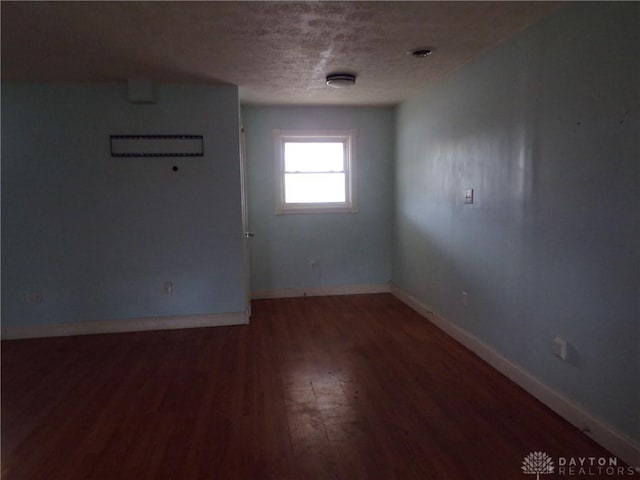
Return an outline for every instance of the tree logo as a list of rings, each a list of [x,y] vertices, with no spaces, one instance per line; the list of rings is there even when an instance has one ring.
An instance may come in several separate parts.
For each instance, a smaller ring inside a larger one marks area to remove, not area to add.
[[[536,480],[539,480],[539,474],[550,474],[554,472],[554,467],[552,458],[543,452],[530,452],[524,459],[522,463],[522,469],[525,474],[536,474]]]

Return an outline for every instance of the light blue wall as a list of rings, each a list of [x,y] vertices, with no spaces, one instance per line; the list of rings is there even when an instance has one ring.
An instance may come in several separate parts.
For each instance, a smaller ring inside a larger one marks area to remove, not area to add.
[[[640,441],[640,268],[639,71],[638,3],[591,3],[571,5],[399,106],[397,124],[397,170],[393,281],[401,288],[490,345],[552,387],[635,439]],[[550,354],[550,339],[559,334],[571,342],[567,363]],[[463,206],[463,189],[475,188],[475,204]],[[462,305],[461,291],[468,292],[468,307]]]
[[[2,323],[6,325],[70,322],[119,318],[236,312],[245,310],[240,190],[237,87],[157,85],[157,103],[152,105],[129,104],[125,85],[4,84],[2,88]],[[108,138],[112,134],[182,134],[203,134],[205,157],[189,158],[111,158]],[[41,291],[45,302],[38,304],[20,302],[21,292]],[[174,282],[174,295],[163,295],[162,286],[165,281]]]
[[[298,288],[331,287],[345,285],[384,284],[390,281],[391,262],[392,163],[394,148],[394,112],[392,108],[302,107],[252,107],[242,108],[243,122],[246,132],[249,196],[249,216],[251,227],[257,236],[251,241],[251,267],[252,291]],[[274,129],[291,130],[356,130],[357,195],[358,213],[276,215],[276,189]],[[319,264],[312,269],[309,260],[316,260]]]

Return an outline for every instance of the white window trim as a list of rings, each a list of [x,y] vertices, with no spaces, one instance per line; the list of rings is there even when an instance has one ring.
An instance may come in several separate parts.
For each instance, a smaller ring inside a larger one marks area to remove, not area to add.
[[[291,214],[330,213],[356,213],[358,209],[356,203],[356,187],[355,148],[356,130],[326,131],[306,131],[274,130],[276,165],[277,204],[276,215]],[[330,140],[332,139],[346,143],[345,160],[346,183],[345,188],[345,202],[315,203],[285,203],[285,191],[284,178],[285,174],[284,145],[287,141],[296,140],[307,140],[311,142],[315,140]]]

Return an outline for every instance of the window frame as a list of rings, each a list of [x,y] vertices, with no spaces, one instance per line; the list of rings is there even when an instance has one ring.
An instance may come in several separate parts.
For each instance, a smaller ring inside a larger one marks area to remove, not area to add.
[[[277,198],[276,215],[291,214],[324,213],[354,213],[358,211],[356,203],[355,158],[355,148],[356,130],[324,131],[289,130],[274,130],[274,135],[276,147]],[[345,202],[285,203],[285,143],[293,141],[303,143],[311,143],[326,142],[343,143],[344,147]]]

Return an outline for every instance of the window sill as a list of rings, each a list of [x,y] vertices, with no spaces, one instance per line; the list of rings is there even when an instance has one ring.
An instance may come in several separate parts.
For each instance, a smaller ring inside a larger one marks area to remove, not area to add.
[[[341,205],[334,206],[330,205],[281,205],[276,208],[276,215],[299,214],[320,214],[343,213],[357,213],[359,209],[355,206]]]

